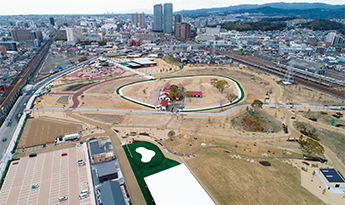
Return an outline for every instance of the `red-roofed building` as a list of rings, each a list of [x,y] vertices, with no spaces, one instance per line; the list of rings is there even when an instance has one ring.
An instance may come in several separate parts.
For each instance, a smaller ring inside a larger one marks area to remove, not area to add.
[[[169,88],[165,87],[163,87],[160,92],[160,95],[165,94],[163,93],[169,94],[171,90],[169,86]]]
[[[164,84],[163,88],[167,88],[170,89],[170,85],[171,84],[167,83],[165,84]]]
[[[182,87],[184,86],[180,83],[176,85],[178,86],[177,87],[180,89],[184,88]]]
[[[157,101],[155,105],[155,109],[158,110],[166,110],[168,105],[168,101],[166,100],[161,99]]]
[[[200,91],[188,91],[186,92],[187,96],[194,97],[202,97],[202,92]]]

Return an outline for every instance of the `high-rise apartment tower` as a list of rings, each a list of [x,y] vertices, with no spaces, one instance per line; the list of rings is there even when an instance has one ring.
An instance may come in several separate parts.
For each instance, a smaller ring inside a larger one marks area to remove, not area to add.
[[[164,5],[163,22],[163,32],[166,33],[172,33],[173,31],[173,7],[172,3],[165,3]]]
[[[163,30],[163,17],[162,4],[157,4],[155,5],[154,6],[154,18],[153,31],[158,32],[162,32]]]

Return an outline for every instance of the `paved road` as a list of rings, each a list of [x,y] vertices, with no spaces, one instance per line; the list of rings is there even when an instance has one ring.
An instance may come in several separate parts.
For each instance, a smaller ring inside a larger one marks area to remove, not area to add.
[[[125,153],[122,147],[118,137],[114,131],[108,126],[103,123],[99,123],[94,121],[72,113],[71,111],[67,111],[66,114],[68,116],[81,121],[101,128],[105,131],[105,135],[109,136],[112,142],[115,151],[119,160],[120,165],[125,178],[126,184],[129,188],[133,201],[135,205],[146,205],[146,203],[141,191],[127,158]]]
[[[170,115],[173,113],[169,112],[152,110],[127,110],[111,109],[107,109],[85,108],[33,108],[35,109],[31,109],[28,111],[47,110],[51,110],[64,111],[69,110],[78,111],[99,112],[121,113],[128,113],[147,114]],[[203,113],[195,112],[181,112],[177,115],[199,116],[221,116],[226,115],[237,110],[241,108],[248,107],[246,106],[251,107],[251,104],[241,104],[243,105],[238,105],[230,108],[221,112],[216,113],[212,113],[202,112]],[[318,106],[314,106],[294,105],[295,106],[287,105],[263,105],[263,107],[270,107],[274,108],[281,107],[287,107],[306,108],[323,109],[327,110],[334,109],[341,109],[341,107],[335,107],[337,106],[330,107]]]

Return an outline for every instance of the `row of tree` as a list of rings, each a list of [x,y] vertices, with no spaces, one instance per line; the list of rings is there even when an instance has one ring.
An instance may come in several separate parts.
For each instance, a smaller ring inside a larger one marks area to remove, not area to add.
[[[245,31],[254,30],[268,31],[277,30],[283,30],[287,26],[285,22],[279,21],[274,21],[266,19],[263,19],[257,22],[244,22],[246,23],[240,22],[228,22],[226,23],[221,25],[221,29],[222,28],[229,30]]]

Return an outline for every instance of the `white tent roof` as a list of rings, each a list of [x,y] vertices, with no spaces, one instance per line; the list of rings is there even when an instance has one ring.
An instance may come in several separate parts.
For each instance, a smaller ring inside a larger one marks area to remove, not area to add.
[[[213,205],[215,204],[211,198],[184,164],[179,165],[171,168],[160,172],[150,176],[144,178],[145,181],[156,204],[159,205]]]

